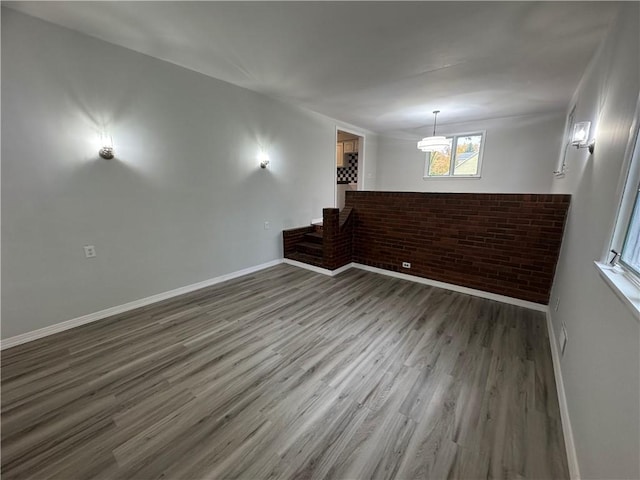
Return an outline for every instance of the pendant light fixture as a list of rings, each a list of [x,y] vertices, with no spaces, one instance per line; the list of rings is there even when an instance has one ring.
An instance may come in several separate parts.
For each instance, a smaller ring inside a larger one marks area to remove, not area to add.
[[[442,136],[435,136],[436,130],[437,114],[441,112],[438,110],[433,111],[434,117],[434,123],[433,136],[423,138],[422,140],[418,142],[417,147],[420,150],[424,152],[444,152],[450,146],[449,141],[446,137]]]

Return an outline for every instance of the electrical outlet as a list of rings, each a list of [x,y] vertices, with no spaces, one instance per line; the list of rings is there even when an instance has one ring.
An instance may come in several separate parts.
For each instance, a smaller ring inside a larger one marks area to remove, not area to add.
[[[560,302],[560,297],[557,297],[556,300],[554,308],[554,311],[558,311]]]
[[[402,262],[402,267],[405,268],[410,269],[411,267],[411,263],[407,262]]]
[[[96,257],[96,251],[95,246],[91,245],[87,245],[83,247],[84,249],[85,257],[87,258],[91,258]]]
[[[566,328],[565,324],[563,322],[562,327],[560,333],[559,339],[560,349],[561,356],[565,355],[564,354],[568,339]]]
[[[264,228],[265,230],[269,230],[270,228],[270,222],[266,221],[264,223]]]

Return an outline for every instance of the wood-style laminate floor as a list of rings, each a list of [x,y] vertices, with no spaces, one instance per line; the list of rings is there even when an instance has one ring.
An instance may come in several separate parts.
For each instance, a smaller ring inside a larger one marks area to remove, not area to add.
[[[270,478],[537,478],[569,478],[544,314],[533,311],[354,269],[332,278],[283,264],[260,272],[3,351],[2,362],[2,478],[133,478],[137,479]]]

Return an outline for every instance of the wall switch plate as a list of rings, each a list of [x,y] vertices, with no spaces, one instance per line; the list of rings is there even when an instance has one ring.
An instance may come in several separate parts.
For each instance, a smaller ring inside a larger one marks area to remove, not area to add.
[[[566,330],[566,326],[563,324],[561,328],[559,339],[559,343],[561,356],[565,355],[564,354],[567,343],[568,338]]]
[[[405,268],[410,269],[411,267],[411,263],[407,262],[402,262],[402,267]]]
[[[96,257],[96,251],[95,246],[91,245],[87,245],[83,247],[84,249],[85,257],[87,258],[91,258]]]
[[[264,223],[264,228],[265,230],[269,230],[270,228],[270,222],[266,221]]]

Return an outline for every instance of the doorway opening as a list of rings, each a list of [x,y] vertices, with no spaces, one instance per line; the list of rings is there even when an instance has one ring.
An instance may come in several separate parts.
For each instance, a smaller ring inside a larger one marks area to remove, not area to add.
[[[362,190],[364,177],[364,137],[352,132],[341,129],[337,129],[336,142],[336,173],[335,204],[336,208],[343,209],[345,205],[346,192],[350,190]]]

